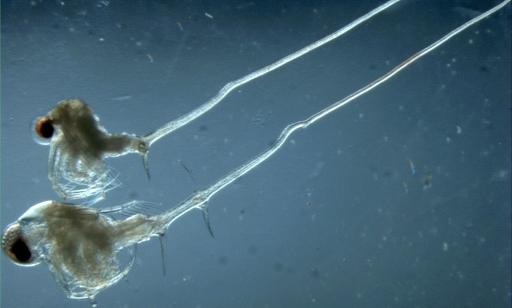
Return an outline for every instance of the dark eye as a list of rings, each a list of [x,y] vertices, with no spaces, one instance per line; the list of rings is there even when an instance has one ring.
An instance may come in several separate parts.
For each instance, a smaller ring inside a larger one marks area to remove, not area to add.
[[[39,117],[36,121],[35,126],[35,130],[38,135],[42,138],[46,139],[50,139],[53,135],[55,130],[54,127],[52,120],[46,116],[42,116],[44,117]]]
[[[42,145],[49,145],[51,140],[55,133],[55,127],[53,121],[47,116],[42,116],[36,118],[32,121],[30,129],[32,133],[32,136],[35,142]]]
[[[2,238],[2,248],[5,254],[15,263],[19,265],[26,266],[31,266],[40,263],[35,260],[34,255],[31,250],[21,232],[21,227],[18,223],[14,223],[6,229]]]

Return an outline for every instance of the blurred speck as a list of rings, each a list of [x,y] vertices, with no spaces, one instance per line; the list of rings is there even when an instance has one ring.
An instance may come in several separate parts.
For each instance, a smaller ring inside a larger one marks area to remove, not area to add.
[[[479,71],[485,73],[489,72],[489,68],[486,66],[480,66],[479,69]]]
[[[224,266],[227,265],[228,261],[228,260],[227,256],[221,256],[220,258],[219,256],[218,262],[219,264]]]
[[[422,180],[423,184],[423,190],[426,190],[431,188],[432,186],[432,175],[430,174],[425,176],[424,176]]]
[[[131,191],[128,196],[128,197],[130,200],[134,200],[138,199],[138,193],[135,191]]]
[[[319,279],[321,276],[320,271],[316,268],[312,268],[309,273],[310,277],[315,279]]]
[[[248,252],[251,255],[256,255],[258,252],[258,248],[256,246],[252,245],[250,247],[249,245]]]
[[[273,270],[276,272],[282,272],[284,268],[283,264],[279,262],[277,262],[273,264]]]
[[[392,171],[387,170],[383,172],[382,175],[384,178],[391,178],[393,174]]]

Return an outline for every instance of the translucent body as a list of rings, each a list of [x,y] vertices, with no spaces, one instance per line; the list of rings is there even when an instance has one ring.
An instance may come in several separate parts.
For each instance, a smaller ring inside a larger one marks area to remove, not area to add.
[[[118,186],[117,175],[102,159],[109,157],[114,157],[130,153],[137,153],[144,156],[147,152],[146,144],[140,137],[123,133],[119,134],[111,134],[99,125],[99,121],[85,102],[78,99],[71,99],[62,101],[44,117],[45,121],[49,121],[55,130],[51,135],[50,152],[48,164],[49,171],[48,175],[55,191],[65,199],[102,198],[106,192]]]
[[[93,203],[97,200],[103,198],[106,192],[118,186],[117,174],[102,160],[107,157],[114,157],[132,153],[137,153],[143,156],[147,177],[149,173],[147,162],[147,156],[149,147],[161,138],[186,125],[212,109],[235,89],[255,79],[265,75],[291,62],[343,35],[369,19],[400,1],[401,0],[390,0],[338,30],[307,46],[271,64],[227,84],[213,97],[197,108],[175,120],[169,122],[152,133],[142,137],[124,133],[120,134],[110,134],[100,126],[97,118],[83,101],[76,99],[65,100],[61,102],[46,116],[40,117],[34,128],[39,136],[44,139],[50,139],[49,177],[55,191],[62,197],[68,199],[90,199],[88,203]],[[53,125],[57,126],[53,134]]]
[[[11,255],[17,252],[8,246],[13,239],[21,238],[29,249],[33,259],[28,265],[35,265],[45,261],[58,284],[62,287],[69,298],[79,299],[88,298],[93,299],[97,293],[122,279],[131,269],[132,261],[125,268],[121,268],[117,256],[118,251],[124,248],[147,239],[153,234],[152,226],[157,227],[152,220],[147,218],[143,215],[134,215],[125,220],[116,221],[94,209],[51,201],[45,201],[31,207],[15,222],[9,226],[4,234],[2,243],[4,250],[10,251]]]

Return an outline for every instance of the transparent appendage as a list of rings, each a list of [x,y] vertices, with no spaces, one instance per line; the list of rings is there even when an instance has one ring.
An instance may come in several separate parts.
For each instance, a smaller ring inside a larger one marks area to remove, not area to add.
[[[91,160],[83,155],[73,156],[67,150],[66,144],[57,139],[50,146],[50,153],[48,165],[48,177],[52,184],[53,189],[63,198],[68,200],[83,199],[89,200],[91,204],[103,198],[107,192],[120,186],[122,184],[117,180],[118,174],[114,169],[110,167],[102,160],[95,159]]]
[[[135,135],[125,134],[111,134],[99,125],[99,120],[85,103],[77,98],[59,102],[56,107],[45,116],[41,117],[35,122],[34,129],[39,137],[49,140],[50,150],[48,165],[48,176],[54,189],[62,198],[70,200],[81,199],[88,199],[92,203],[103,198],[108,191],[117,187],[121,184],[117,179],[118,174],[104,162],[104,158],[120,156],[130,153],[137,153],[143,156],[147,155],[147,148],[144,141]]]

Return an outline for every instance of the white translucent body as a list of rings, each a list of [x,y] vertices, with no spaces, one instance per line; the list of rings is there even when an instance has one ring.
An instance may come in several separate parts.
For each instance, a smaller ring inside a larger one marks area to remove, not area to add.
[[[146,154],[147,150],[143,141],[135,135],[123,134],[111,134],[99,125],[99,121],[87,104],[78,99],[69,99],[60,102],[45,116],[51,121],[55,131],[51,139],[48,166],[49,171],[48,176],[55,191],[65,199],[90,199],[91,203],[102,198],[110,190],[120,185],[117,179],[117,173],[104,162],[104,158],[120,156],[130,153]]]
[[[92,208],[79,206],[51,201],[45,201],[33,206],[14,223],[10,225],[8,229],[15,225],[21,229],[21,233],[35,258],[34,264],[46,262],[55,279],[62,287],[69,298],[78,299],[88,298],[93,299],[98,292],[120,280],[129,272],[132,261],[125,268],[121,268],[117,256],[119,250],[144,240],[144,234],[151,233],[151,230],[140,230],[140,226],[148,227],[149,225],[142,215],[137,215],[123,221],[115,221]]]
[[[274,145],[267,150],[225,176],[208,188],[196,193],[173,208],[160,214],[151,216],[136,214],[125,219],[115,220],[107,216],[104,212],[81,206],[64,204],[52,201],[48,201],[35,205],[14,223],[22,225],[24,237],[28,239],[31,247],[37,254],[40,259],[46,262],[59,283],[71,298],[93,298],[97,293],[115,283],[127,274],[131,267],[131,262],[124,268],[120,268],[117,254],[121,250],[164,233],[175,220],[194,209],[206,211],[207,203],[214,195],[236,180],[268,159],[280,149],[295,131],[305,128],[388,80],[400,71],[443,44],[459,33],[507,5],[511,0],[506,0],[489,10],[479,15],[450,32],[440,39],[412,56],[379,78],[350,95],[336,102],[306,119],[289,125],[283,130]]]

